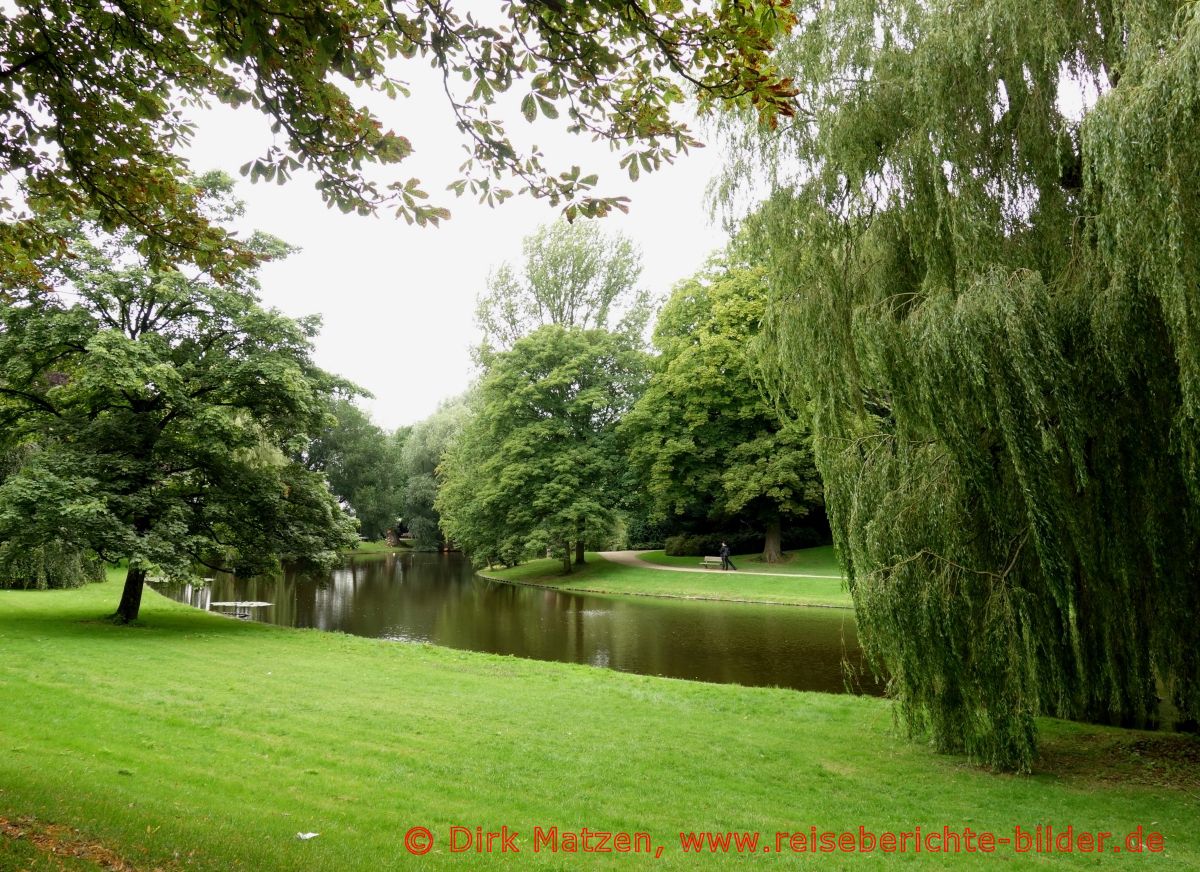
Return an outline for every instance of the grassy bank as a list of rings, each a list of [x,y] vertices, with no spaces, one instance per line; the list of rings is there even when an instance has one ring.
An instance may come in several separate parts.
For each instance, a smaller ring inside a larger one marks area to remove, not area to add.
[[[539,585],[563,590],[630,595],[647,595],[685,598],[850,608],[853,602],[840,579],[787,577],[783,574],[777,579],[717,570],[691,573],[663,571],[652,566],[641,568],[609,562],[599,555],[588,553],[585,567],[576,567],[570,575],[561,575],[561,562],[556,560],[535,560],[510,569],[485,570],[480,574],[501,580]],[[684,558],[694,565],[696,558]]]
[[[842,574],[831,545],[786,552],[783,562],[773,564],[764,562],[759,552],[733,556],[734,564],[742,571],[765,572],[783,574],[802,574],[825,575],[841,578]],[[667,556],[663,550],[643,552],[639,558],[650,563],[669,566],[698,567],[700,557],[690,556]]]
[[[348,555],[401,553],[411,552],[412,548],[411,544],[405,543],[395,546],[390,545],[385,541],[364,541],[358,543],[354,548],[346,550],[344,553]]]
[[[220,870],[372,870],[388,868],[644,868],[644,857],[532,853],[533,826],[647,832],[664,853],[652,868],[694,868],[699,859],[681,851],[679,831],[764,831],[822,829],[883,831],[966,826],[1005,834],[1041,823],[1122,833],[1142,826],[1164,833],[1167,855],[1152,857],[1166,868],[1200,868],[1200,783],[1187,760],[1197,743],[1175,737],[1046,722],[1046,767],[1030,778],[989,775],[894,735],[886,703],[875,699],[708,685],[239,622],[190,609],[147,592],[142,626],[121,628],[96,620],[115,604],[119,587],[112,583],[72,591],[0,592],[0,700],[0,816],[36,834],[53,824],[77,842],[110,852],[141,868]],[[521,858],[447,852],[450,825],[518,830]],[[433,851],[417,862],[404,851],[404,834],[413,826],[428,826],[436,839]],[[32,866],[30,844],[0,836],[0,868]],[[1117,868],[1120,854],[1041,857],[1058,865]],[[995,857],[966,854],[952,858],[955,868],[991,867],[1014,858],[1005,850]],[[914,858],[874,853],[869,868],[908,868]],[[755,864],[805,867],[806,860],[763,853]],[[851,858],[822,855],[811,868],[846,868]],[[296,839],[297,832],[318,832],[310,842]]]

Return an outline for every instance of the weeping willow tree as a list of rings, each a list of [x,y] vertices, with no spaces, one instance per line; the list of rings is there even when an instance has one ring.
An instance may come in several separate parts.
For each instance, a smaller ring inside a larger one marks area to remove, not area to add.
[[[87,583],[104,581],[104,563],[96,556],[63,540],[48,541],[32,547],[7,541],[0,537],[0,588],[37,589],[78,587]],[[13,475],[40,452],[37,443],[12,439],[12,428],[4,427],[0,436],[0,484]],[[0,421],[9,410],[7,397],[0,397]]]
[[[1036,754],[1036,715],[1125,722],[1152,718],[1164,693],[1187,719],[1200,717],[1200,35],[1200,4],[1147,0],[847,0],[808,4],[801,31],[781,52],[799,90],[796,124],[774,132],[730,122],[726,203],[754,173],[773,194],[744,221],[743,240],[769,259],[773,285],[766,350],[779,400],[810,423],[838,546],[848,571],[861,637],[874,665],[890,676],[899,714],[911,730],[996,767],[1028,770]]]

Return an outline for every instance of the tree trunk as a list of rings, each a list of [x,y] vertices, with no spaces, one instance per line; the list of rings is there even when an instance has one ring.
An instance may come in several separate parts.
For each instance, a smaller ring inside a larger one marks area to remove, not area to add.
[[[767,526],[764,550],[762,556],[763,561],[769,564],[779,563],[782,559],[781,538],[781,525],[779,519],[775,518],[769,522]]]
[[[583,539],[579,539],[576,543],[575,552],[575,565],[585,565],[585,543]]]
[[[562,546],[563,548],[562,555],[563,553],[563,574],[570,574],[572,570],[570,541],[564,541]]]
[[[145,569],[129,566],[120,603],[117,610],[111,617],[114,622],[124,624],[129,623],[137,619],[139,613],[146,573]]]

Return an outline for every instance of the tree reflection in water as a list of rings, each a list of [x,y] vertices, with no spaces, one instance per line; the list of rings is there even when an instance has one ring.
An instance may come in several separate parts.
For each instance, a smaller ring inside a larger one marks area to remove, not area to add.
[[[862,667],[852,611],[842,610],[589,595],[499,583],[477,578],[462,555],[420,553],[351,558],[343,568],[316,575],[290,569],[276,578],[239,579],[220,575],[207,585],[158,586],[161,593],[204,609],[213,600],[262,600],[273,606],[255,610],[254,619],[282,625],[344,632],[367,637],[431,643],[455,648],[585,664],[631,672],[714,682],[838,692],[848,689],[842,661]],[[855,691],[877,693],[882,689],[872,683]]]

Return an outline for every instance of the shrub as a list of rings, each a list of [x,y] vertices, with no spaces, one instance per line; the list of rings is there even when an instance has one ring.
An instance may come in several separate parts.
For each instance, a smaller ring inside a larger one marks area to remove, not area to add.
[[[742,529],[735,531],[704,533],[683,533],[665,537],[663,548],[668,556],[717,556],[722,541],[727,542],[733,554],[750,554],[762,551],[765,544],[765,531]],[[827,524],[816,524],[786,528],[782,532],[782,546],[785,551],[812,547],[830,543],[831,539]]]
[[[751,553],[762,549],[764,542],[764,535],[745,531],[733,533],[688,533],[667,537],[664,543],[664,549],[669,556],[710,556],[718,554],[722,541],[726,542],[733,553]]]
[[[664,548],[669,529],[665,522],[648,520],[643,516],[632,516],[626,519],[625,540],[626,548],[637,550],[654,550]]]

